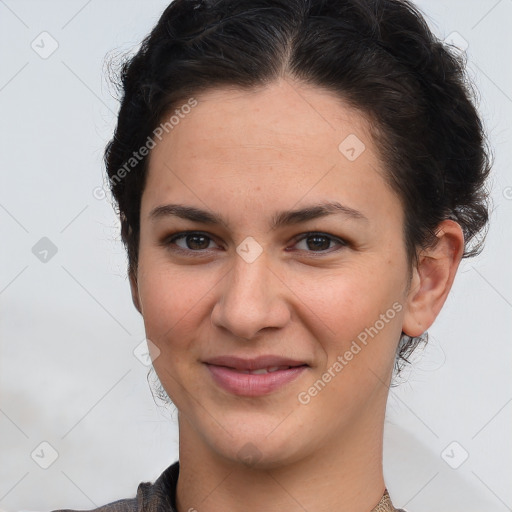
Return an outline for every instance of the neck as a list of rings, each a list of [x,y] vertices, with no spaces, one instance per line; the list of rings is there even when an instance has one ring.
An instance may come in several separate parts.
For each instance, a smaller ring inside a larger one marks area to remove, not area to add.
[[[370,512],[379,502],[385,490],[382,467],[382,454],[384,410],[377,411],[368,407],[368,416],[349,426],[342,432],[337,433],[335,439],[326,439],[320,448],[291,463],[287,462],[267,468],[250,467],[212,451],[186,419],[179,417],[180,437],[180,473],[177,486],[177,512],[197,511],[202,512],[254,512],[264,510],[268,512],[279,512],[283,510],[325,512],[335,510],[342,512]]]

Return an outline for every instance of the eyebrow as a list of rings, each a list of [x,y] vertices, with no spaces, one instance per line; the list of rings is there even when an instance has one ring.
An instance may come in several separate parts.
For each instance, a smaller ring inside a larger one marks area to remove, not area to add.
[[[368,222],[368,218],[359,211],[336,202],[321,203],[323,204],[314,205],[299,209],[275,212],[271,222],[271,229],[275,229],[287,225],[297,224],[330,215],[340,214],[350,219]],[[214,213],[194,207],[177,204],[167,204],[158,206],[151,210],[148,217],[152,221],[171,216],[175,216],[190,221],[212,225],[223,224],[227,226],[228,224],[222,217]]]

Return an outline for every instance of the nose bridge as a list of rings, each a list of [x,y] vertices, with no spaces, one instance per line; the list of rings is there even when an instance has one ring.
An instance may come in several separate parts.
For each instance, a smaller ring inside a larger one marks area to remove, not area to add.
[[[259,331],[267,327],[282,327],[289,317],[288,311],[285,303],[279,296],[279,289],[265,254],[261,255],[252,261],[246,259],[238,254],[234,257],[231,271],[226,275],[221,287],[221,294],[212,312],[212,322],[216,325],[225,328],[238,337],[249,339],[253,338]]]

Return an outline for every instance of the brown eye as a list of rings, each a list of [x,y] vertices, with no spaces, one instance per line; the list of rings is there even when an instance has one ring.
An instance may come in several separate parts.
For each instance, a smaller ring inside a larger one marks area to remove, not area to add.
[[[211,246],[212,242],[216,247],[216,245],[212,238],[203,233],[197,232],[182,232],[184,233],[179,233],[171,237],[164,241],[163,245],[169,248],[183,251],[198,252],[204,251],[212,248]]]
[[[210,239],[204,235],[198,234],[193,234],[185,236],[185,242],[188,249],[197,250],[202,250],[207,249],[209,245]]]
[[[300,238],[295,245],[297,249],[308,252],[327,252],[337,245],[342,247],[348,245],[345,241],[336,237],[327,234],[319,233],[308,233]]]
[[[317,235],[315,235],[307,238],[307,245],[310,250],[325,250],[329,248],[331,241],[328,237]]]

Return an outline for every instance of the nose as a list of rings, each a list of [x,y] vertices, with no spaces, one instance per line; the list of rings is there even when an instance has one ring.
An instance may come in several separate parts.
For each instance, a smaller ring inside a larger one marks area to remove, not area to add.
[[[236,254],[232,269],[227,273],[219,284],[219,297],[211,313],[212,324],[217,327],[228,331],[234,336],[248,340],[255,338],[264,330],[283,328],[290,320],[290,312],[288,302],[286,298],[286,287],[280,279],[270,267],[267,258],[263,254],[250,264]]]

